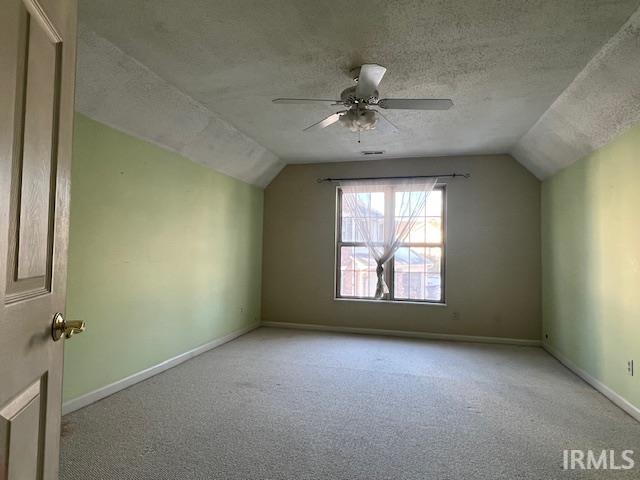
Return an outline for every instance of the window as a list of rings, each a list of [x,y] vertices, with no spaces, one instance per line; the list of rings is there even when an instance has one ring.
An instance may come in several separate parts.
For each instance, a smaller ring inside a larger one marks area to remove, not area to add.
[[[408,235],[395,254],[385,265],[385,279],[390,291],[386,300],[437,303],[444,303],[445,226],[446,191],[444,186],[436,186],[420,209],[420,215]],[[343,202],[343,195],[357,195],[357,202],[363,204],[374,239],[383,240],[385,229],[405,220],[399,214],[396,198],[406,192],[401,192],[395,187],[386,187],[379,190],[361,193],[344,193],[338,188],[337,249],[336,296],[340,298],[373,299],[377,281],[375,260],[370,254],[354,223],[353,214]]]

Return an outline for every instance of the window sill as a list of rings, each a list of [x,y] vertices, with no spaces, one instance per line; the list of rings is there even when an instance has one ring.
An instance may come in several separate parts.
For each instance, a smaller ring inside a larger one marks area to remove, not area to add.
[[[427,302],[404,300],[379,300],[363,298],[334,297],[332,300],[340,302],[348,302],[369,303],[386,304],[405,305],[403,304],[426,306],[443,307],[447,307],[447,303],[431,302]]]

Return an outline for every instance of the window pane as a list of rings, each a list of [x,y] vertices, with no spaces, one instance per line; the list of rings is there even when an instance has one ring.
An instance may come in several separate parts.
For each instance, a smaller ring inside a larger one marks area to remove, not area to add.
[[[407,196],[407,192],[396,192],[394,200],[395,210],[394,214],[396,218],[401,216],[405,213],[407,209],[405,203],[409,201]]]
[[[413,243],[425,243],[425,232],[426,224],[424,218],[416,218],[415,222],[410,231],[409,236],[408,242]]]
[[[376,277],[375,270],[376,266],[375,261],[370,254],[368,247],[354,247],[354,259],[356,276],[355,279],[355,296],[362,297],[373,297],[375,293],[375,282],[372,290],[371,286],[372,282]]]
[[[431,192],[428,197],[427,202],[425,216],[442,216],[442,201],[443,199],[442,194],[442,190],[436,189]]]
[[[411,209],[411,213],[416,212],[418,216],[425,216],[425,205],[426,195],[422,192],[411,192],[410,195]]]
[[[428,217],[425,224],[426,226],[426,243],[441,243],[443,238],[442,233],[442,222],[440,217]]]
[[[409,272],[409,247],[400,247],[396,252],[394,257],[395,271],[398,272]]]
[[[425,299],[431,301],[441,301],[441,278],[440,274],[428,274],[425,276],[426,284],[425,295]]]
[[[341,213],[342,223],[342,235],[341,240],[347,242],[365,242],[365,236],[361,233],[366,231],[372,240],[378,242],[383,240],[384,236],[385,192],[359,192],[357,193],[342,193]],[[348,206],[357,201],[357,207],[353,211]]]
[[[395,217],[395,231],[397,232],[401,231],[404,227],[402,226],[405,224],[409,221],[409,217]],[[410,240],[406,239],[405,241],[406,243]]]
[[[351,270],[342,270],[340,273],[340,295],[345,297],[354,296],[354,278],[355,272]]]
[[[341,247],[340,258],[340,266],[341,270],[355,270],[354,259],[354,247]]]
[[[410,232],[406,240],[409,243],[441,243],[443,239],[441,211],[442,207],[442,190],[434,190],[428,197],[426,204],[423,201],[420,210],[419,217],[415,220]],[[400,229],[402,223],[408,221],[407,215],[411,212],[407,208],[406,203],[411,203],[411,209],[415,209],[421,199],[424,200],[424,196],[419,192],[396,192],[396,227]],[[406,202],[401,206],[399,202]]]
[[[340,296],[354,296],[355,286],[354,288],[355,270],[355,262],[354,247],[341,247],[340,256]]]
[[[343,217],[352,217],[356,216],[349,206],[353,203],[353,199],[355,195],[354,193],[342,193],[342,197],[341,208],[342,208],[341,215]]]
[[[371,193],[366,192],[366,193],[360,192],[355,194],[358,206],[358,210],[354,216],[369,216],[370,209],[371,203]]]
[[[375,272],[376,265],[375,261],[371,256],[367,247],[341,247],[340,270],[340,295],[347,297],[374,297],[377,279]]]
[[[425,277],[424,273],[411,271],[409,275],[409,298],[413,300],[424,300],[424,287]]]
[[[383,218],[385,213],[385,196],[384,192],[373,192],[371,195],[371,212],[372,216],[377,217]]]
[[[401,247],[396,253],[395,257],[394,288],[395,298],[402,300],[416,300],[441,301],[441,256],[442,250],[439,246],[434,248],[414,247]]]
[[[409,299],[409,272],[400,272],[396,269],[394,277],[394,291],[396,299]]]
[[[384,237],[383,235],[384,231],[384,218],[369,217],[365,220],[358,220],[360,228],[364,228],[369,231],[370,238],[375,242],[382,242]]]
[[[439,247],[435,247],[433,248],[427,248],[425,253],[427,266],[426,271],[430,273],[441,273],[441,263],[442,249]]]
[[[374,297],[377,285],[377,276],[375,273],[371,273],[369,277],[370,284],[369,285],[369,291],[367,296]]]
[[[394,257],[394,290],[395,298],[401,299],[405,299],[409,298],[409,271],[410,249],[407,247],[400,247],[397,251]]]
[[[426,208],[425,202],[427,197],[424,192],[412,191],[401,191],[395,193],[395,216],[407,216],[411,214],[415,211],[418,216],[425,216]]]
[[[380,242],[384,241],[384,218],[378,218],[380,219],[376,219],[376,221],[373,225],[373,227],[374,231],[372,233],[372,237],[375,241]]]
[[[355,271],[362,271],[371,270],[371,264],[372,260],[369,251],[368,247],[354,247]]]
[[[355,240],[353,231],[354,227],[354,222],[353,218],[349,217],[343,217],[342,220],[341,234],[341,238],[343,242],[351,242]]]
[[[409,266],[410,272],[425,272],[427,268],[427,259],[425,255],[425,248],[415,247],[410,249],[410,261]]]
[[[368,296],[369,284],[369,272],[365,271],[357,271],[355,279],[355,291],[354,295],[358,297],[363,297]]]

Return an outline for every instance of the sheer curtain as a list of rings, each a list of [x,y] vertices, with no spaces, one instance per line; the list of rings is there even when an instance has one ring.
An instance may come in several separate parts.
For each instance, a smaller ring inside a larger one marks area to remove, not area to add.
[[[343,210],[347,211],[353,220],[357,234],[366,245],[371,255],[376,261],[377,284],[374,298],[381,299],[389,292],[384,276],[384,266],[394,255],[409,233],[426,206],[426,201],[436,184],[438,178],[416,178],[418,179],[370,180],[349,180],[339,182],[342,193]],[[379,205],[373,205],[372,196],[384,192],[383,213]]]

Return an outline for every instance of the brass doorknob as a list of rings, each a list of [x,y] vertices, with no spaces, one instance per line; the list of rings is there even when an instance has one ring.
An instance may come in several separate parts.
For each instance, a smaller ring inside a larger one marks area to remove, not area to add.
[[[56,313],[53,320],[51,333],[54,341],[59,341],[62,337],[69,338],[76,334],[84,332],[86,328],[85,321],[65,321],[61,313]]]

